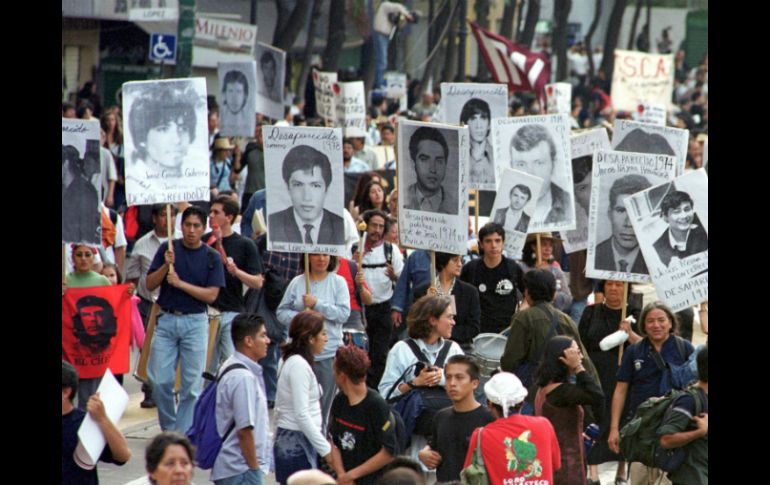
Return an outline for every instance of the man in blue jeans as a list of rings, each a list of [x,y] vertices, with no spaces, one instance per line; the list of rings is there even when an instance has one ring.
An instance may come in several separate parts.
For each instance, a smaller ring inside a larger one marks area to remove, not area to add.
[[[373,38],[375,53],[376,68],[375,77],[374,89],[384,88],[385,84],[384,77],[384,73],[387,67],[388,57],[388,45],[390,41],[390,35],[394,25],[390,17],[392,15],[398,15],[403,16],[406,20],[411,21],[412,17],[407,8],[400,4],[395,2],[383,1],[378,9],[374,19],[374,29]]]
[[[173,241],[173,251],[169,251],[169,242],[161,243],[149,269],[146,284],[149,292],[160,286],[160,294],[157,301],[162,312],[158,319],[153,339],[148,368],[149,379],[153,384],[154,398],[158,408],[160,425],[163,431],[177,431],[185,433],[192,423],[194,406],[201,389],[202,374],[205,365],[208,339],[208,324],[207,305],[215,301],[221,288],[225,286],[224,269],[220,256],[216,251],[202,242],[202,236],[206,227],[207,217],[203,210],[195,206],[189,206],[182,214],[182,239]],[[175,409],[173,393],[177,363],[181,363],[181,387],[179,393],[179,407]]]

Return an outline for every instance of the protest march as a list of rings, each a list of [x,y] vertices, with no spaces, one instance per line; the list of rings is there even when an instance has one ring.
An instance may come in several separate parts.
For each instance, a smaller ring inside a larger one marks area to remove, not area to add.
[[[655,23],[637,22],[642,3],[610,18],[577,2],[499,2],[498,13],[484,2],[370,1],[367,8],[340,2],[296,2],[272,12],[255,0],[251,18],[228,11],[190,14],[188,0],[94,7],[93,21],[128,25],[179,24],[173,57],[158,56],[157,34],[152,34],[150,60],[160,67],[149,77],[127,70],[106,89],[91,80],[62,100],[62,484],[396,484],[587,485],[708,484],[708,48],[688,41],[684,18],[700,9],[653,9]],[[264,33],[262,15],[274,16],[275,34]],[[560,22],[537,18],[542,3]],[[565,30],[569,15],[580,17],[576,30]]]

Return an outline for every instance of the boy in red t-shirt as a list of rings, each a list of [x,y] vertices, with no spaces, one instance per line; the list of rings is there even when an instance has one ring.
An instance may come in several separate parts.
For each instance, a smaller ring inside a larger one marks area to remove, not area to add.
[[[477,442],[477,433],[482,432],[481,441],[481,452],[490,483],[505,485],[553,485],[553,471],[561,468],[561,459],[559,446],[553,427],[547,418],[523,415],[519,414],[528,391],[513,373],[501,372],[492,377],[483,387],[488,400],[488,407],[497,420],[473,432],[463,467],[469,467]]]

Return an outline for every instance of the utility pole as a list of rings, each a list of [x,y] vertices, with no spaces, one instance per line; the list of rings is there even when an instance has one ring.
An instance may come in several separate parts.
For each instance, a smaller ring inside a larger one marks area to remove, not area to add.
[[[191,76],[192,72],[192,67],[193,41],[195,30],[195,20],[196,0],[179,0],[178,40],[177,54],[175,76],[178,78],[186,78]]]
[[[458,54],[458,67],[455,79],[456,82],[465,82],[465,72],[466,62],[465,58],[466,50],[466,40],[468,32],[467,29],[467,0],[458,0],[460,3],[460,22],[458,35],[459,39]]]

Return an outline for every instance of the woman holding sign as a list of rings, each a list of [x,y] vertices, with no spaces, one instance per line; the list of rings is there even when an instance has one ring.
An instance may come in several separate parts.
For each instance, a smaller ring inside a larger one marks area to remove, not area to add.
[[[333,361],[337,348],[343,345],[343,325],[348,319],[351,311],[349,290],[344,278],[334,273],[338,263],[338,257],[324,254],[310,254],[309,259],[309,272],[295,277],[289,284],[282,300],[276,311],[276,316],[282,324],[288,327],[294,317],[303,310],[310,309],[317,311],[324,317],[324,323],[328,337],[328,341],[320,354],[315,357],[313,370],[323,390],[322,407],[324,421],[329,412],[336,389],[333,370]],[[306,279],[308,279],[310,292],[306,293]]]

